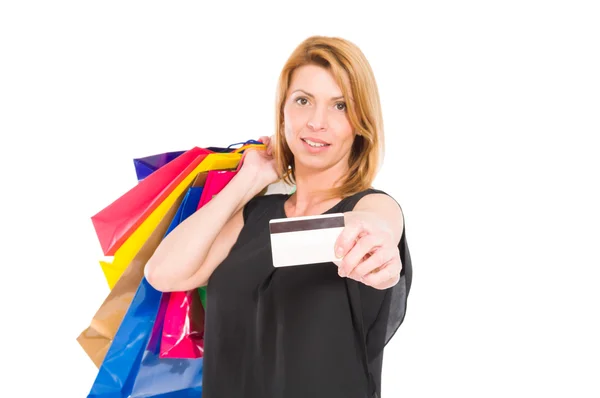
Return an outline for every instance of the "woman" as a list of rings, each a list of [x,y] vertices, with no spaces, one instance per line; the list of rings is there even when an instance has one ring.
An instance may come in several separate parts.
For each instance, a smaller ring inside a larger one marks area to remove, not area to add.
[[[246,151],[239,172],[220,194],[182,223],[164,239],[146,266],[146,276],[150,284],[160,291],[183,291],[207,284],[203,393],[204,398],[223,397],[303,397],[380,397],[383,348],[403,321],[412,273],[401,208],[392,197],[371,187],[381,160],[383,145],[382,119],[375,79],[367,60],[354,44],[339,38],[311,37],[303,42],[292,54],[281,72],[277,96],[276,133],[272,138],[261,137],[266,149]],[[345,226],[336,244],[338,262],[278,268],[273,267],[270,246],[269,219],[325,214],[344,213]],[[281,177],[297,186],[293,194],[257,195]]]

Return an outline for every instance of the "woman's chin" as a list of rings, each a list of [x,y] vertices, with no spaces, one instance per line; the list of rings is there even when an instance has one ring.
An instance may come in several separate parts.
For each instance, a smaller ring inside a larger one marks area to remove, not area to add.
[[[325,159],[306,158],[302,157],[296,157],[296,169],[300,169],[304,171],[318,172],[326,170],[332,165]]]

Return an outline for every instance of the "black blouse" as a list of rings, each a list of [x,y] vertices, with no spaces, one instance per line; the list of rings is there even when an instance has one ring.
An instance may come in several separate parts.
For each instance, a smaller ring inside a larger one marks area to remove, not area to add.
[[[273,267],[270,247],[269,220],[276,218],[285,218],[284,204],[289,195],[276,194],[254,197],[244,208],[244,227],[226,259],[215,270],[207,285],[207,307],[205,315],[205,343],[203,377],[203,398],[336,398],[363,398],[380,396],[383,349],[403,321],[412,279],[412,266],[404,229],[399,245],[403,268],[400,282],[391,289],[378,290],[339,275],[335,263],[327,263],[278,268]],[[360,199],[369,193],[386,193],[375,189],[369,189],[344,199],[324,213],[350,212]]]

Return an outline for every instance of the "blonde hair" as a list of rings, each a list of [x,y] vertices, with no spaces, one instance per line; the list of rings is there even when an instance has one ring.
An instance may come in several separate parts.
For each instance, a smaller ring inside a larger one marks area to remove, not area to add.
[[[349,158],[348,171],[342,178],[342,184],[329,192],[332,197],[346,197],[370,188],[383,161],[384,147],[383,121],[378,90],[373,72],[369,63],[360,49],[353,43],[337,37],[312,36],[302,42],[293,52],[285,64],[279,76],[276,99],[276,135],[274,153],[279,171],[285,182],[291,185],[295,184],[294,156],[287,144],[285,139],[283,111],[293,72],[299,67],[307,65],[315,65],[323,67],[331,72],[346,99],[353,98],[355,101],[347,101],[347,107],[350,123],[356,134]]]

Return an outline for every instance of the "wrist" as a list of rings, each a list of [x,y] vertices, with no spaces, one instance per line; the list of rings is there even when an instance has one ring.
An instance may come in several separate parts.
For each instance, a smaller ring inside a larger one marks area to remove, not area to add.
[[[250,167],[242,167],[237,174],[239,178],[244,180],[248,189],[256,194],[260,193],[269,183],[265,182],[261,172]]]
[[[244,190],[244,197],[243,202],[245,203],[264,190],[268,184],[261,178],[261,173],[257,170],[253,170],[250,168],[246,168],[242,167],[234,178],[235,178],[240,180]]]

